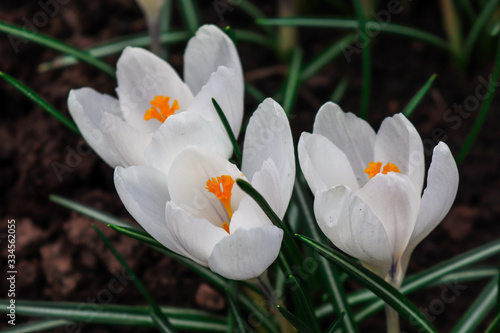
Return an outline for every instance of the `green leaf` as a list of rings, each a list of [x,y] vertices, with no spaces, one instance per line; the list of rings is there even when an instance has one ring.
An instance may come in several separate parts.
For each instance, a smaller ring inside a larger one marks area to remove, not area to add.
[[[150,36],[145,34],[137,34],[133,35],[117,38],[98,43],[85,50],[92,56],[98,58],[120,53],[128,46],[147,47],[150,43]],[[43,72],[71,65],[78,63],[78,59],[72,56],[60,56],[51,61],[42,63],[38,67],[38,72]],[[172,44],[187,41],[191,35],[188,31],[173,31],[171,32],[165,32],[160,35],[160,43],[164,45]],[[168,7],[167,3],[164,8]]]
[[[404,294],[407,294],[428,285],[447,274],[453,272],[500,253],[500,240],[495,241],[462,254],[437,265],[425,271],[406,278],[400,292]],[[358,323],[383,307],[384,302],[377,300],[357,313],[355,317]]]
[[[26,333],[37,332],[45,330],[48,330],[62,326],[73,325],[72,321],[57,319],[50,319],[36,322],[32,322],[24,324],[17,324],[11,328],[7,328],[2,330],[3,333]]]
[[[93,228],[101,238],[105,244],[115,257],[121,264],[126,270],[128,275],[131,276],[134,283],[141,292],[151,306],[152,310],[150,314],[156,326],[161,332],[168,333],[174,333],[177,331],[175,329],[168,320],[147,290],[140,281],[135,275],[130,267],[104,234],[96,227],[93,224]]]
[[[110,66],[108,64],[86,52],[71,46],[59,40],[38,32],[36,33],[28,31],[22,27],[5,22],[0,21],[0,32],[6,33],[11,41],[15,37],[24,39],[47,47],[68,55],[71,55],[111,76],[112,78],[116,78],[115,70]],[[17,47],[14,47],[14,51],[18,53]]]
[[[67,127],[79,135],[81,134],[75,124],[69,119],[48,103],[47,101],[37,94],[31,89],[14,78],[3,72],[0,72],[0,77],[2,78],[27,97],[41,107],[50,114],[62,123]]]
[[[318,56],[304,67],[300,75],[300,80],[305,81],[312,77],[341,54],[344,50],[354,42],[356,35],[354,34],[348,34],[339,40],[335,42],[329,47],[325,50],[321,52]]]
[[[230,140],[233,147],[233,150],[239,166],[241,166],[242,158],[242,153],[240,149],[236,138],[226,117],[220,106],[214,98],[212,98],[212,102],[217,113],[222,122],[225,129],[228,135]]]
[[[129,223],[114,216],[96,209],[88,206],[66,198],[56,195],[52,194],[49,196],[49,200],[61,206],[85,215],[90,217],[98,221],[107,225],[111,224],[128,228],[135,230],[142,230],[137,227]]]
[[[360,0],[353,0],[354,5],[359,26],[361,36],[368,39],[368,41],[364,41],[364,45],[362,45],[362,50],[363,76],[362,93],[361,104],[360,117],[366,120],[368,113],[371,90],[371,55],[370,57],[371,49],[370,45],[371,43],[371,37],[366,33],[367,29],[367,22],[363,8],[363,5]]]
[[[229,305],[231,316],[234,320],[237,328],[237,332],[243,333],[247,332],[245,321],[242,316],[235,301],[234,295],[237,293],[236,281],[229,281],[229,289],[226,290],[226,294]],[[228,333],[232,333],[233,327],[228,326]]]
[[[133,326],[156,327],[150,314],[150,307],[140,306],[131,306],[98,304],[91,301],[86,303],[78,302],[27,301],[23,300],[16,300],[16,315],[23,316],[48,318],[78,322],[91,322],[95,324],[115,325],[124,326]],[[226,318],[203,311],[191,309],[186,309],[170,307],[161,307],[162,312],[170,318],[173,325],[180,330],[215,332],[225,332],[226,324]],[[7,313],[8,298],[0,300],[0,312]]]
[[[311,247],[324,257],[329,261],[334,264],[368,288],[405,318],[411,321],[414,326],[424,332],[437,332],[436,330],[426,317],[420,312],[416,306],[412,303],[395,288],[373,273],[362,267],[347,256],[337,251],[318,243],[312,239],[301,235],[295,235],[307,245]]]
[[[490,325],[486,330],[485,333],[495,333],[500,331],[500,312],[498,312],[498,313]]]
[[[297,306],[301,308],[307,320],[308,325],[311,329],[308,331],[313,332],[317,332],[317,333],[321,332],[318,322],[310,303],[308,299],[304,293],[300,285],[293,275],[289,275],[289,280],[291,283],[291,288],[290,286],[292,292],[296,297],[298,301]]]
[[[350,81],[348,76],[344,76],[341,80],[337,85],[330,98],[330,101],[335,102],[333,103],[339,104],[346,91]]]
[[[331,326],[328,331],[328,333],[334,333],[336,330],[340,325],[346,313],[344,310]]]
[[[254,86],[248,83],[246,83],[245,86],[245,90],[246,94],[251,96],[257,103],[259,103],[263,101],[268,97],[264,94]]]
[[[291,312],[279,305],[277,305],[277,309],[290,324],[296,328],[298,332],[311,332],[311,330],[309,326],[297,317],[291,313]]]
[[[336,316],[340,317],[343,312],[346,316],[342,322],[342,326],[345,332],[352,333],[359,332],[350,307],[343,287],[340,281],[338,271],[331,266],[324,257],[318,258],[320,271],[323,278],[330,301]],[[294,185],[293,200],[300,209],[303,215],[304,224],[312,237],[317,240],[326,240],[326,237],[319,230],[312,210],[313,204],[305,190],[306,185],[301,172],[298,170],[298,176]]]
[[[258,19],[256,23],[263,25],[288,26],[298,26],[316,28],[329,28],[360,29],[359,20],[347,19],[321,18],[274,18],[272,19]],[[366,22],[366,29],[369,31],[374,33],[379,31],[389,33],[406,36],[424,41],[435,45],[451,53],[451,49],[448,43],[435,35],[416,29],[409,27],[391,23],[389,24],[380,24],[379,22],[370,20]]]
[[[432,85],[435,80],[437,76],[437,74],[433,74],[424,85],[419,90],[413,97],[402,111],[402,112],[408,119],[410,116],[426,94]]]
[[[484,288],[482,292],[477,298],[475,302],[471,304],[465,314],[462,315],[459,321],[451,332],[454,333],[465,333],[474,332],[491,310],[495,307],[496,302],[496,298],[498,291],[498,277],[491,280],[489,284]]]
[[[283,108],[288,116],[290,116],[292,112],[293,107],[297,98],[298,88],[300,83],[300,79],[299,79],[302,60],[302,52],[300,48],[297,47],[292,50],[291,55],[290,63],[288,67],[288,73],[285,84],[283,103]]]
[[[188,29],[191,33],[191,34],[195,34],[195,33],[200,25],[200,23],[197,10],[196,9],[195,4],[193,0],[179,0],[184,18],[187,25]]]
[[[205,279],[216,288],[222,291],[228,290],[228,281],[219,275],[214,273],[209,269],[198,264],[189,259],[170,251],[144,231],[140,232],[120,226],[109,225],[109,227],[118,232],[148,244],[156,250],[169,256],[175,260],[183,264],[196,273]],[[248,312],[253,314],[261,320],[264,327],[271,331],[275,330],[275,325],[270,319],[267,313],[261,308],[242,294],[238,294],[237,299],[238,303],[242,304]],[[259,293],[259,289],[252,285],[248,286]]]
[[[457,164],[461,164],[467,155],[476,139],[476,138],[480,131],[485,120],[489,110],[495,93],[498,80],[500,76],[500,37],[499,35],[497,42],[498,43],[494,67],[493,69],[492,78],[488,86],[487,95],[485,99],[477,117],[474,122],[473,126],[468,135],[459,153],[456,158]]]
[[[473,48],[481,32],[495,12],[497,8],[498,4],[500,0],[489,0],[482,10],[478,17],[474,21],[474,23],[465,41],[461,54],[460,62],[463,70],[468,65]],[[497,61],[499,55],[497,53]]]
[[[290,258],[293,260],[297,267],[301,267],[300,259],[301,255],[296,242],[295,241],[287,226],[280,219],[269,205],[263,196],[255,190],[251,184],[246,181],[242,179],[237,179],[236,182],[241,189],[255,200],[260,207],[273,223],[284,231],[284,240],[283,240],[285,247],[287,250]]]

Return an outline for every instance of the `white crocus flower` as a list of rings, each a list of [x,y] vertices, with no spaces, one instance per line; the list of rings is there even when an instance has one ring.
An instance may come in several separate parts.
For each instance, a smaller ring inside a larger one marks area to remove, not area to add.
[[[276,258],[279,252],[284,231],[275,226],[252,198],[244,193],[234,181],[239,178],[248,180],[264,197],[278,215],[283,218],[291,196],[295,175],[293,144],[288,120],[282,108],[271,99],[266,99],[251,117],[245,136],[241,171],[224,157],[214,152],[219,148],[208,150],[181,142],[177,145],[157,145],[155,151],[146,156],[146,165],[126,168],[118,167],[115,171],[115,186],[122,201],[129,212],[149,234],[169,249],[194,261],[229,279],[242,280],[260,276]],[[215,146],[219,140],[215,139],[211,141]]]
[[[299,161],[307,182],[315,195],[314,210],[318,224],[333,244],[350,255],[359,259],[365,267],[397,286],[401,284],[411,254],[416,245],[434,229],[448,212],[454,200],[458,185],[458,170],[448,146],[441,141],[435,148],[427,178],[427,186],[422,196],[425,167],[422,141],[417,131],[404,115],[397,114],[384,120],[377,134],[367,122],[350,113],[344,113],[335,103],[327,103],[319,110],[314,123],[313,134],[303,133],[298,144]]]
[[[239,135],[243,114],[243,91],[244,87],[242,69],[236,48],[228,36],[217,27],[210,25],[199,27],[195,36],[189,40],[184,56],[184,82],[167,62],[148,51],[140,48],[128,47],[124,50],[117,63],[117,98],[97,92],[91,88],[83,88],[71,91],[68,98],[68,108],[84,138],[102,159],[112,167],[138,165],[144,165],[144,153],[151,140],[158,141],[163,137],[169,135],[169,122],[181,115],[191,113],[197,117],[186,117],[183,121],[191,121],[197,118],[197,123],[203,122],[210,128],[209,132],[224,131],[222,124],[212,104],[211,98],[215,98],[224,112],[235,135]],[[225,146],[231,147],[228,138]],[[220,126],[220,130],[212,129]]]

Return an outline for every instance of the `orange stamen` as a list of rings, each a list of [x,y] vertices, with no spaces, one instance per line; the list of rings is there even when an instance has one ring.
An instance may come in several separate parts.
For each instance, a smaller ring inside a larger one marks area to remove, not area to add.
[[[363,171],[368,174],[370,179],[371,179],[376,175],[381,172],[382,162],[375,162],[373,161],[368,164],[368,167]],[[389,162],[384,166],[382,170],[382,174],[386,175],[390,172],[395,172],[400,173],[399,169],[396,165]]]
[[[144,120],[148,121],[154,118],[162,123],[170,116],[174,114],[174,112],[180,108],[177,100],[175,99],[172,104],[172,106],[169,105],[170,97],[168,96],[162,97],[164,96],[156,96],[149,104],[153,106],[147,110],[144,115]]]
[[[222,203],[229,217],[229,221],[231,219],[233,214],[231,204],[232,189],[235,181],[231,176],[227,175],[223,175],[219,177],[213,177],[207,180],[205,188],[210,192],[214,194]],[[225,231],[229,233],[229,226],[228,222],[224,222],[222,227]]]
[[[222,227],[229,235],[230,233],[229,224],[227,222],[223,222]]]

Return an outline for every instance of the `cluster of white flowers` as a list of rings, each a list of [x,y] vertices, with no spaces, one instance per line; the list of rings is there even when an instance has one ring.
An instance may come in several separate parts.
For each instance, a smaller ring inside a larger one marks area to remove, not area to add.
[[[169,64],[144,49],[130,47],[124,50],[117,64],[118,99],[86,88],[71,91],[68,100],[69,110],[83,136],[92,147],[115,171],[116,189],[127,210],[147,232],[166,247],[230,279],[242,280],[260,276],[278,256],[284,232],[274,225],[251,197],[244,193],[235,183],[238,178],[247,180],[260,192],[278,216],[283,218],[291,197],[295,176],[295,160],[292,134],[287,117],[281,106],[271,99],[266,99],[252,115],[245,133],[241,170],[229,160],[233,152],[232,144],[212,104],[213,97],[221,107],[235,136],[239,134],[243,117],[243,74],[236,48],[230,39],[217,27],[208,25],[200,28],[188,44],[184,56],[184,82]],[[400,284],[413,249],[444,217],[452,205],[458,187],[458,173],[456,165],[446,144],[440,143],[435,149],[427,180],[427,186],[422,196],[425,168],[422,141],[412,124],[401,113],[386,119],[377,134],[365,121],[349,113],[344,113],[336,104],[328,103],[319,110],[312,134],[302,133],[298,147],[300,165],[315,197],[314,209],[320,228],[337,247],[360,260],[366,267],[395,285]]]

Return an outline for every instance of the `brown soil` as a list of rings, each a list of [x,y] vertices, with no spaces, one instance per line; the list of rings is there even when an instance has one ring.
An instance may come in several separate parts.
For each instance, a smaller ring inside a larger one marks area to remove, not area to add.
[[[122,268],[91,228],[93,220],[49,202],[49,194],[58,194],[132,221],[116,195],[112,180],[113,171],[92,152],[81,139],[2,80],[0,87],[2,106],[0,129],[0,237],[2,264],[7,258],[5,235],[7,220],[16,219],[17,299],[83,302],[96,296]],[[479,76],[487,78],[492,69],[493,52],[483,54],[467,74],[460,74],[447,54],[432,45],[402,37],[381,34],[373,44],[373,87],[369,120],[376,128],[383,118],[401,110],[413,95],[433,73],[439,74],[432,89],[411,118],[429,148],[443,139],[457,154],[476,117],[477,110],[459,123],[445,121],[444,113],[455,104],[462,104],[480,83]],[[498,238],[500,234],[500,209],[496,202],[500,197],[498,130],[500,101],[497,94],[486,122],[468,157],[460,167],[460,187],[454,207],[444,221],[415,251],[409,273],[421,271],[437,263]],[[198,308],[224,312],[227,306],[222,295],[185,267],[137,242],[99,225],[138,275],[160,304]],[[113,80],[89,66],[81,64],[43,74],[37,74],[37,66],[59,54],[33,43],[20,43],[16,53],[8,38],[3,34],[0,38],[0,69],[28,85],[66,115],[66,99],[70,89],[89,86],[112,95],[115,85]],[[78,47],[85,47],[110,38],[145,31],[145,23],[133,0],[110,0],[106,1],[62,1],[58,12],[39,30]],[[328,99],[337,83],[347,74],[352,82],[340,104],[346,112],[359,110],[361,91],[361,59],[355,55],[350,65],[340,58],[301,87],[292,123],[296,140],[302,131],[311,131],[314,114],[320,105]],[[241,42],[238,46],[248,81],[269,95],[276,91],[286,72],[286,67],[263,47]],[[486,282],[465,284],[466,289],[432,319],[439,331],[449,331],[480,292]],[[443,36],[438,5],[432,2],[427,6],[415,4],[393,20]],[[33,20],[42,7],[34,1],[8,0],[0,2],[0,20],[22,25]],[[333,30],[304,29],[299,34],[307,61],[341,35]],[[211,3],[201,5],[203,22],[259,30],[238,8],[224,14],[227,21],[221,22]],[[131,283],[121,292],[113,295],[112,304],[146,304],[145,300]],[[410,297],[421,308],[433,307],[443,288],[435,288]],[[147,329],[89,325],[82,326],[83,332],[147,332]],[[362,326],[362,332],[383,331],[383,320],[381,314]],[[184,45],[172,47],[171,63],[180,70]],[[255,109],[257,102],[247,95],[246,109],[248,113]],[[276,15],[272,5],[259,6],[268,16]],[[67,171],[58,178],[54,167],[67,166]],[[327,10],[311,9],[326,14],[334,14],[331,8],[324,4]],[[6,279],[1,278],[0,290],[7,290]],[[173,26],[181,26],[182,20],[177,14]],[[117,55],[105,60],[115,65]],[[6,320],[1,319],[0,328],[7,327]],[[18,316],[17,323],[26,322],[26,318]],[[319,2],[312,1],[311,6],[320,7]]]

